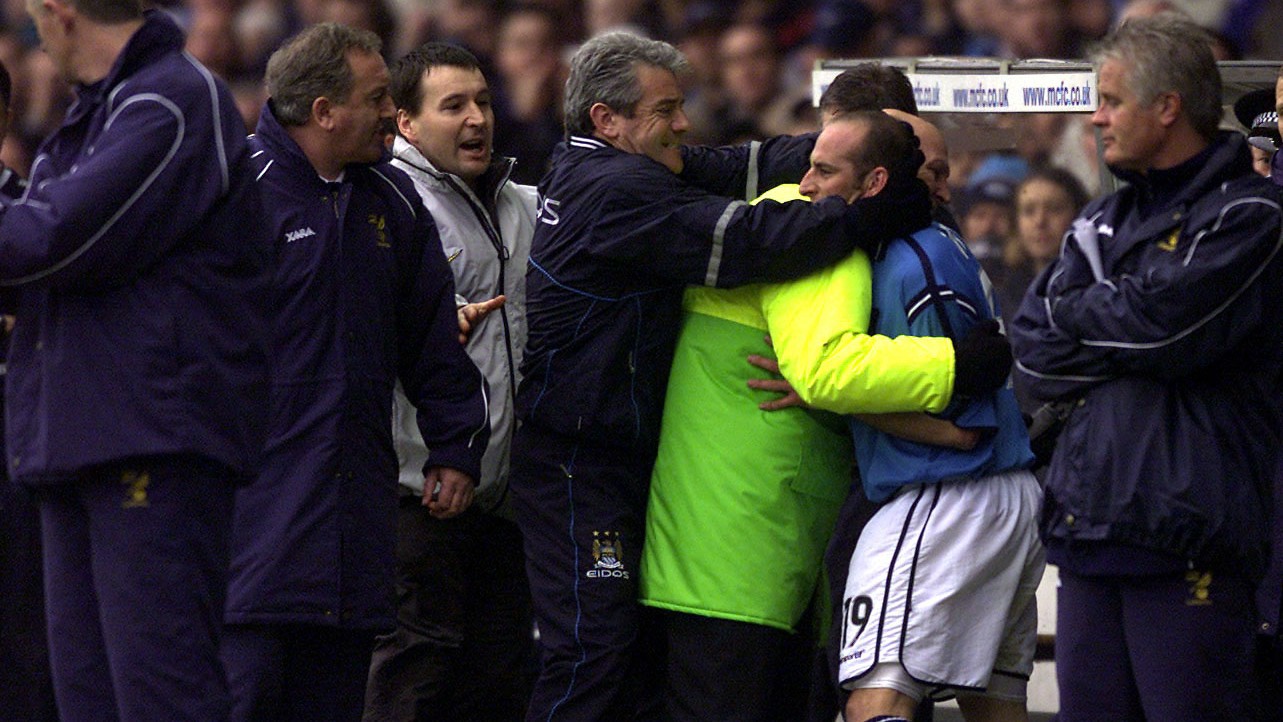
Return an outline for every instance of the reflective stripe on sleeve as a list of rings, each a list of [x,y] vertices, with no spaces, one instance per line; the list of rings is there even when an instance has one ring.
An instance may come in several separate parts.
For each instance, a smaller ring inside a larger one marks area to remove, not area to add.
[[[760,141],[750,141],[749,154],[747,169],[747,174],[745,200],[751,201],[757,198],[759,194],[759,172],[758,165],[760,149],[762,145]]]
[[[713,234],[711,250],[704,283],[708,286],[716,286],[718,279],[723,250],[723,244],[725,231],[737,209],[747,205],[744,201],[730,201],[717,223]]]

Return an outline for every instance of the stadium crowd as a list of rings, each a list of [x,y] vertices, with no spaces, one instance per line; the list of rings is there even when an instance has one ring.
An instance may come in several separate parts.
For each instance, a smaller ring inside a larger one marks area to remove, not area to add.
[[[1072,59],[1125,17],[1170,8],[1186,9],[1220,38],[1219,58],[1271,58],[1283,52],[1276,34],[1266,32],[1280,11],[1266,2],[1172,2],[1168,0],[919,0],[893,3],[856,0],[810,0],[794,2],[707,0],[538,0],[502,2],[483,0],[197,0],[162,4],[188,33],[187,49],[229,84],[250,130],[264,98],[263,74],[268,56],[286,39],[306,25],[329,20],[371,30],[380,36],[388,62],[429,40],[459,44],[476,55],[495,89],[499,150],[519,159],[517,180],[534,184],[546,168],[549,150],[561,138],[560,95],[567,62],[575,46],[587,37],[622,28],[676,44],[692,65],[692,73],[683,81],[692,122],[690,142],[714,144],[814,127],[816,120],[809,105],[810,72],[815,59],[945,55]],[[0,160],[24,174],[36,145],[57,126],[70,99],[69,91],[39,48],[22,2],[11,0],[0,15],[0,58],[14,78],[13,121]],[[1021,123],[1016,150],[1035,165],[1078,137],[1056,116]],[[966,185],[968,163],[955,157],[953,186]],[[1097,182],[1092,172],[1075,168],[1091,191]]]

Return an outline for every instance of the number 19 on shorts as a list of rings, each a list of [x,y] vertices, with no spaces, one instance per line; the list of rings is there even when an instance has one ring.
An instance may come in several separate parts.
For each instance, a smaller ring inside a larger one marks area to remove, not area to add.
[[[865,629],[870,619],[873,603],[870,597],[862,595],[854,598],[848,597],[843,600],[842,648],[845,649],[854,645]]]

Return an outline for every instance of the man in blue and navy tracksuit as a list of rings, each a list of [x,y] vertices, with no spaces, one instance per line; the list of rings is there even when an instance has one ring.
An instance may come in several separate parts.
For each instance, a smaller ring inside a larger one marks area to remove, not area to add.
[[[419,429],[431,451],[424,472],[443,514],[458,514],[469,502],[489,435],[485,380],[459,344],[454,285],[434,224],[409,178],[388,163],[384,142],[393,110],[378,36],[338,25],[322,24],[309,28],[272,56],[266,74],[270,95],[252,141],[278,258],[272,302],[277,311],[272,339],[271,416],[262,472],[254,483],[238,492],[224,656],[238,720],[287,721],[360,720],[375,634],[392,630],[398,464],[392,441],[392,392],[398,378],[418,412]],[[346,79],[331,72],[335,65],[346,68]]]
[[[813,203],[748,203],[712,193],[749,199],[781,182],[798,179],[806,169],[813,138],[785,139],[728,150],[682,150],[679,141],[688,126],[676,77],[685,60],[667,44],[615,33],[587,42],[575,56],[567,86],[567,142],[560,146],[540,187],[540,210],[527,279],[529,336],[517,404],[523,424],[514,440],[511,489],[526,545],[527,563],[542,648],[542,666],[527,720],[631,720],[645,705],[642,692],[654,670],[638,645],[640,616],[636,591],[646,503],[666,382],[680,319],[682,290],[688,283],[727,287],[754,281],[798,277],[848,254],[857,238],[873,243],[910,228],[898,229],[906,202],[930,208],[925,190],[912,198],[878,198],[849,207],[839,198]]]
[[[62,126],[42,145],[33,164],[30,190],[17,201],[4,203],[0,229],[0,284],[17,290],[6,389],[8,471],[15,480],[37,490],[42,520],[50,650],[56,697],[62,720],[223,720],[230,702],[218,654],[234,486],[255,473],[266,413],[270,241],[256,223],[262,214],[241,119],[225,86],[183,51],[184,35],[164,13],[142,11],[139,2],[111,0],[90,4],[45,0],[28,4],[47,54],[78,94]]]

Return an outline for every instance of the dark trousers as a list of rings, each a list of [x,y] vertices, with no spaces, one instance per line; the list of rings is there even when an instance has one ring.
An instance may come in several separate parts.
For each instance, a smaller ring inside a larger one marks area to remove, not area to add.
[[[666,643],[664,695],[666,718],[669,722],[775,722],[804,719],[809,689],[809,676],[814,649],[813,636],[805,633],[793,633],[763,625],[663,610],[654,610]]]
[[[1256,654],[1254,664],[1258,687],[1258,719],[1262,722],[1283,722],[1283,645],[1279,637],[1271,635],[1258,635]]]
[[[1147,576],[1085,577],[1061,570],[1058,603],[1056,658],[1061,707],[1060,722],[1132,720],[1251,720],[1255,711],[1256,695],[1252,666],[1255,637],[1255,619],[1252,586],[1234,575],[1186,573]]]
[[[650,475],[649,463],[627,461],[619,452],[587,447],[527,425],[517,432],[514,442],[510,488],[525,544],[528,574],[535,616],[540,635],[541,671],[534,688],[527,720],[534,722],[644,719],[653,714],[658,676],[654,637],[637,601],[637,580]]]
[[[406,491],[401,498],[398,513],[397,630],[377,640],[370,669],[364,718],[369,722],[452,720],[459,722],[515,722],[524,718],[532,684],[533,650],[531,605],[520,532],[514,522],[473,509],[453,519],[434,519],[422,505],[420,495]]]
[[[110,720],[225,720],[230,703],[218,652],[226,585],[233,492],[230,472],[212,463],[190,458],[164,457],[101,469],[40,493],[50,651],[57,702],[63,722],[102,722]]]
[[[318,625],[294,624],[229,624],[226,628],[222,654],[233,699],[232,722],[355,722],[361,719],[364,705],[364,691],[375,635],[372,631],[342,629]]]
[[[24,491],[0,475],[0,722],[55,722],[57,718],[46,635],[40,534],[40,510]]]

